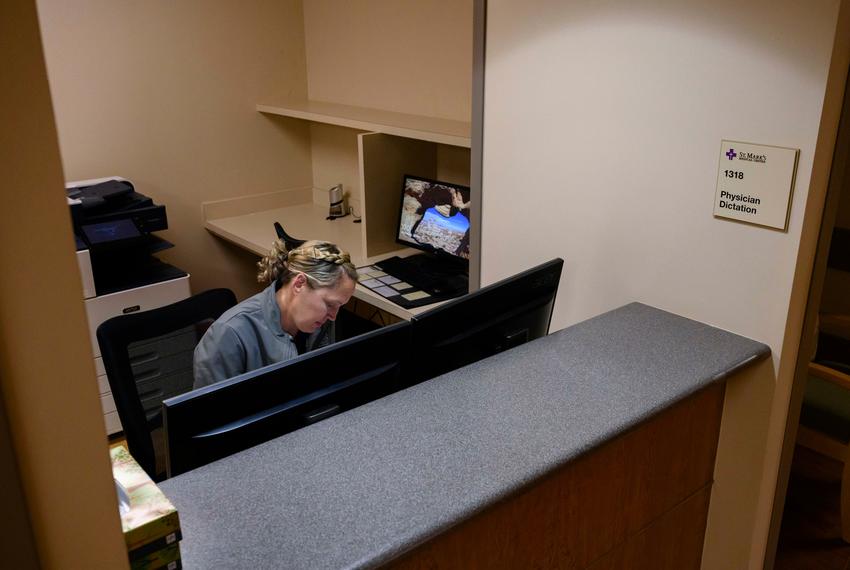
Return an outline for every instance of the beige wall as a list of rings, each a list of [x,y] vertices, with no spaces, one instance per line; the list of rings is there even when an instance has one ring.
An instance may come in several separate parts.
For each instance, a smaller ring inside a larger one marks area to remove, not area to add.
[[[740,3],[728,0],[683,3],[663,0],[565,3],[543,0],[526,3],[490,1],[488,7],[484,130],[482,280],[485,284],[555,255],[567,261],[553,324],[559,328],[636,299],[770,344],[773,359],[729,386],[704,561],[706,568],[761,567],[803,311],[847,66],[847,21],[842,22],[840,49],[832,60],[839,1]],[[719,144],[723,138],[801,148],[788,232],[779,232],[712,217]]]
[[[30,524],[40,564],[42,568],[127,568],[127,560],[109,464],[109,458],[83,304],[81,283],[74,255],[69,216],[62,190],[63,177],[34,0],[11,0],[0,3],[0,133],[0,168],[5,175],[0,237],[0,382],[2,422],[8,425],[28,515],[3,502],[4,549],[9,536],[25,537]],[[4,567],[27,567],[34,562],[23,539],[14,558],[3,557]],[[6,536],[6,525],[16,527],[17,534]],[[4,463],[4,488],[8,482]]]
[[[265,117],[255,110],[256,103],[274,96],[305,96],[306,82],[302,9],[300,0],[231,2],[227,0],[198,0],[171,2],[164,0],[82,0],[68,3],[58,0],[38,0],[38,4],[66,179],[71,180],[117,175],[131,179],[139,190],[167,207],[170,229],[160,235],[176,244],[176,248],[160,256],[191,273],[193,291],[222,286],[233,288],[241,298],[256,290],[254,257],[210,235],[202,227],[201,202],[267,192],[311,184],[309,133],[305,123]]]
[[[336,0],[310,0],[304,3],[304,18],[309,95],[311,99],[413,114],[469,121],[471,109],[472,29],[472,0],[358,0],[354,2],[340,2]]]
[[[472,41],[472,0],[359,0],[355,2],[340,2],[336,0],[310,0],[304,3],[304,23],[309,99],[469,122],[471,115]],[[356,130],[312,124],[311,135],[314,186],[323,190],[342,182],[356,213],[360,214],[360,203],[356,199],[360,192]],[[438,157],[438,177],[443,180],[469,184],[469,150],[440,145]]]
[[[316,189],[314,201],[325,205],[329,203],[326,190],[338,184],[342,184],[346,196],[347,204],[353,207],[356,215],[361,216],[363,212],[360,197],[360,175],[357,134],[364,131],[313,122],[310,127],[313,185]],[[307,240],[310,235],[302,237]]]
[[[0,557],[9,567],[21,570],[39,569],[38,554],[19,469],[8,421],[7,409],[0,389],[0,502],[4,507],[3,521],[0,525]]]

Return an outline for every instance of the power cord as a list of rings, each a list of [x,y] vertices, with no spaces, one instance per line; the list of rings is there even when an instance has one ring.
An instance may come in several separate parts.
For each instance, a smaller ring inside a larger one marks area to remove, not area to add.
[[[361,223],[361,216],[358,216],[355,212],[353,207],[349,205],[348,212],[352,217],[353,219],[353,223]]]

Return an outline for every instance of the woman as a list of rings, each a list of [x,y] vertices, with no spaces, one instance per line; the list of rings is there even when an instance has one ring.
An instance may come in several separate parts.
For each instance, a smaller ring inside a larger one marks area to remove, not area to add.
[[[247,299],[224,313],[205,333],[194,353],[194,389],[200,388],[267,365],[286,360],[334,341],[333,323],[341,306],[348,302],[354,291],[358,274],[348,254],[329,242],[309,241],[288,252],[282,241],[276,240],[272,251],[258,263],[260,270],[257,280],[271,283],[264,291]]]

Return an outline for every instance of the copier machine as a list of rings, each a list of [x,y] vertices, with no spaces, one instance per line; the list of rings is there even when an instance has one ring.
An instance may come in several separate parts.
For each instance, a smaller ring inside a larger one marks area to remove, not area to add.
[[[107,433],[111,434],[122,431],[96,339],[96,329],[104,321],[114,316],[161,307],[190,296],[189,274],[155,257],[156,253],[174,246],[170,243],[152,234],[168,228],[165,206],[154,204],[152,199],[135,191],[132,181],[119,177],[110,177],[66,183],[66,191],[76,241],[77,257],[83,284],[85,303]],[[153,377],[160,374],[156,350],[148,348],[145,359],[140,359],[139,367],[148,367],[148,375]]]

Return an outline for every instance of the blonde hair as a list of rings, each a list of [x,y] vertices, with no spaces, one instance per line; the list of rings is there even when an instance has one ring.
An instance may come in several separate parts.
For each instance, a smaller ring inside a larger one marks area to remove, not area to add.
[[[276,282],[283,286],[299,273],[303,273],[308,277],[307,282],[311,288],[334,287],[345,274],[356,282],[358,275],[348,253],[341,250],[334,244],[327,242],[314,240],[308,241],[289,251],[282,240],[275,240],[272,250],[258,262],[258,281],[267,283]]]

